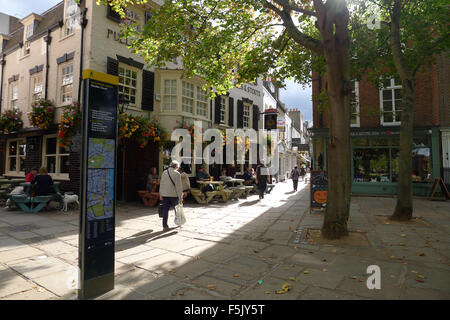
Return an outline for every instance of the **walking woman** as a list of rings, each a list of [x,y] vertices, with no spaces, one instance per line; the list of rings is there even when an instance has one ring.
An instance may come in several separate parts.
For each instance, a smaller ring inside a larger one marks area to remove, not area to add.
[[[257,166],[256,175],[256,183],[258,187],[259,193],[259,199],[264,199],[264,194],[266,190],[267,186],[267,183],[270,183],[269,179],[270,175],[268,173],[268,168],[263,165],[265,164],[261,164]]]

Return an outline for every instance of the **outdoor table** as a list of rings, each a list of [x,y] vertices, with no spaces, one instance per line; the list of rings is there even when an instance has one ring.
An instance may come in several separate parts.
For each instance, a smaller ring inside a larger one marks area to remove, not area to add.
[[[60,182],[54,182],[53,186],[54,190],[54,193],[49,195],[31,197],[31,189],[32,184],[28,182],[23,182],[19,184],[24,187],[24,194],[8,194],[8,198],[12,201],[21,209],[25,212],[30,212],[36,213],[40,211],[50,201],[58,201],[58,209],[62,208],[63,204],[62,197],[60,193]]]
[[[237,199],[242,196],[246,197],[249,193],[246,193],[246,188],[243,184],[245,180],[244,179],[230,178],[224,181],[227,185],[230,184],[232,186],[227,188],[230,189],[234,192],[230,195],[231,200],[232,199]]]
[[[215,196],[219,196],[221,197],[223,202],[227,202],[232,192],[233,191],[224,189],[224,183],[225,182],[221,181],[200,180],[196,182],[200,185],[200,191],[204,185],[212,184],[215,188],[217,186],[219,190],[211,191],[206,192],[206,200],[205,198],[206,203],[209,203]]]

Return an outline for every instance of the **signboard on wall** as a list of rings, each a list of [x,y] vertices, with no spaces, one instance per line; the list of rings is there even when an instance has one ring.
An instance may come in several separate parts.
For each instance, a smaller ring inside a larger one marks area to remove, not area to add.
[[[79,247],[80,285],[78,294],[80,299],[86,299],[100,295],[114,288],[114,253],[115,231],[115,211],[116,195],[115,191],[116,169],[117,124],[118,112],[118,77],[113,76],[90,70],[83,70],[83,77],[84,92],[83,101],[82,152],[81,175],[81,202]]]
[[[277,128],[277,114],[275,113],[268,113],[264,115],[264,129],[267,130],[276,130]]]
[[[323,171],[313,170],[311,173],[311,184],[310,207],[310,211],[318,209],[325,209],[327,204],[328,186],[328,178],[327,171]]]

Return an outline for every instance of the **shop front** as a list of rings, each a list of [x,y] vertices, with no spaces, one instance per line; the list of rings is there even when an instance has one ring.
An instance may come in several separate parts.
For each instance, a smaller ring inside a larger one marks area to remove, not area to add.
[[[399,127],[389,128],[351,128],[351,148],[352,160],[351,164],[352,182],[352,194],[389,195],[397,194],[397,187],[399,168]],[[412,159],[412,175],[414,196],[426,196],[434,177],[439,177],[440,172],[439,149],[439,132],[437,127],[429,127],[425,128],[415,128],[414,133]],[[328,131],[323,129],[313,129],[313,147],[314,151],[313,166],[314,170],[326,170],[330,164],[327,160],[327,145]]]

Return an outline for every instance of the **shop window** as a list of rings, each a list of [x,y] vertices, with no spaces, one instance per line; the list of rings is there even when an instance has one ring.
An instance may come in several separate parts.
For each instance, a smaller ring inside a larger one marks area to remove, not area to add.
[[[69,149],[63,148],[58,146],[56,134],[51,136],[45,136],[43,142],[43,165],[46,166],[50,175],[56,178],[69,179],[69,169],[70,165],[69,158]]]
[[[137,70],[131,67],[120,64],[119,69],[119,85],[118,89],[119,93],[127,103],[130,107],[135,107],[137,103],[137,79],[138,75]]]
[[[400,124],[401,115],[402,93],[402,86],[398,79],[392,78],[383,81],[382,87],[380,91],[380,106],[382,114],[381,117],[381,124],[386,125]]]
[[[351,99],[351,126],[354,127],[359,127],[360,125],[360,117],[359,96],[359,83],[358,81],[354,81],[352,88]]]
[[[200,115],[205,117],[207,116],[207,112],[208,100],[206,91],[203,90],[201,86],[197,86],[197,112],[196,110],[197,115]]]
[[[166,111],[174,111],[176,110],[177,102],[177,80],[164,80],[164,90],[163,105],[163,109]]]
[[[390,155],[390,148],[368,148],[366,149],[355,149],[353,153],[354,171],[354,182],[390,182],[390,161],[389,163]]]
[[[182,82],[182,111],[185,112],[189,113],[193,113],[194,99],[194,85],[190,83],[183,81]]]
[[[61,103],[65,104],[69,104],[72,103],[73,93],[73,64],[67,64],[61,66]]]
[[[6,172],[8,175],[25,176],[25,168],[26,146],[25,139],[14,139],[12,140],[8,140],[7,143],[6,167]]]
[[[427,138],[414,138],[413,142],[412,151],[412,182],[430,182],[431,178],[431,150],[427,142]],[[392,158],[393,168],[392,172],[393,176],[392,182],[398,182],[399,164],[399,149],[395,148],[397,149],[393,149]]]

